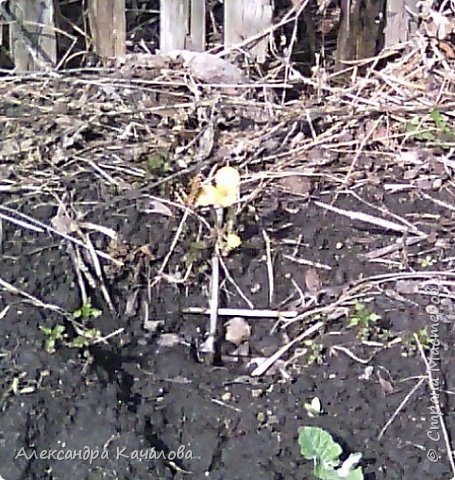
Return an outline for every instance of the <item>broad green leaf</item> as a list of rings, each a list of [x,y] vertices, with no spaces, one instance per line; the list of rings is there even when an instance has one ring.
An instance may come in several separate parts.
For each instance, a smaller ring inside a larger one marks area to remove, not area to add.
[[[298,440],[302,456],[308,460],[313,460],[325,468],[337,466],[339,463],[339,457],[342,452],[342,448],[335,442],[330,434],[321,428],[315,427],[303,427],[300,432]]]

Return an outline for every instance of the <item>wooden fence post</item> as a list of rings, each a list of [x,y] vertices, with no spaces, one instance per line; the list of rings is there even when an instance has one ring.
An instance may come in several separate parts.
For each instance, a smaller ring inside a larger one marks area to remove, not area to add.
[[[191,48],[192,50],[201,51],[205,51],[206,39],[206,4],[205,0],[191,0],[191,15],[190,26]]]
[[[126,29],[125,0],[88,0],[88,12],[91,35],[93,41],[94,51],[104,59],[124,56],[126,52]]]
[[[225,47],[230,47],[271,27],[272,23],[272,6],[270,0],[225,0],[224,29],[225,27]],[[254,47],[249,49],[252,55],[259,63],[265,61],[268,49],[268,38],[266,37],[258,41]]]
[[[160,0],[160,52],[164,53],[168,53],[173,50],[178,49],[184,49],[189,35],[189,0]]]
[[[54,24],[54,7],[53,0],[12,0],[10,4],[10,15],[2,7],[2,13],[10,23],[10,33],[11,55],[14,60],[15,66],[19,71],[34,70],[39,70],[54,67],[56,62],[56,38]]]
[[[385,39],[384,46],[389,47],[408,40],[410,36],[417,28],[417,23],[406,9],[407,6],[411,11],[416,12],[417,10],[417,0],[387,0],[386,21],[386,26],[384,31]]]
[[[383,30],[384,20],[382,14],[385,7],[385,0],[341,0],[341,20],[338,33],[335,66],[338,71],[345,68],[344,61],[357,60],[375,56],[377,52],[378,47],[383,39]]]

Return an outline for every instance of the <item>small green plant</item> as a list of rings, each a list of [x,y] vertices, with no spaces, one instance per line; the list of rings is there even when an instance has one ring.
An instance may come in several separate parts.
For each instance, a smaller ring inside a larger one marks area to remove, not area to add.
[[[57,344],[59,342],[68,347],[73,348],[85,348],[91,345],[96,339],[100,338],[101,332],[95,328],[87,329],[75,326],[78,335],[70,341],[67,341],[66,327],[60,324],[58,324],[52,328],[49,327],[39,326],[39,329],[43,332],[46,337],[44,344],[45,351],[50,354],[55,353]]]
[[[432,342],[431,337],[429,336],[427,327],[426,326],[414,332],[418,340],[424,350],[429,350],[431,346]],[[407,351],[407,352],[411,354],[415,354],[418,350],[418,345],[414,333],[410,333],[403,337],[403,345]]]
[[[332,437],[329,433],[320,428],[307,426],[302,428],[299,433],[298,441],[300,448],[301,455],[307,460],[313,461],[314,465],[314,473],[315,477],[321,480],[364,480],[363,472],[361,467],[357,466],[362,456],[361,453],[352,454],[342,463],[339,458],[342,453],[342,448]]]
[[[303,344],[306,349],[305,357],[306,359],[306,364],[309,365],[318,364],[322,363],[323,359],[323,347],[322,343],[311,339],[307,339],[303,341]]]
[[[86,328],[86,326],[74,324],[74,327],[78,335],[71,340],[68,344],[69,347],[74,348],[85,348],[92,344],[95,339],[99,338],[101,334],[100,331],[94,328]],[[81,307],[73,312],[73,318],[83,321],[99,317],[102,313],[102,311],[92,306],[90,297],[83,303]]]
[[[71,341],[67,341],[68,334],[66,332],[66,328],[64,325],[58,324],[51,328],[52,327],[39,326],[39,329],[43,332],[46,337],[44,344],[45,351],[51,354],[55,353],[57,344],[59,342],[71,348],[83,348],[89,346],[96,339],[100,337],[100,331],[94,328],[87,328],[83,325],[72,322],[77,334]],[[73,318],[79,320],[83,321],[99,317],[102,313],[102,311],[92,306],[90,298],[86,300],[80,307],[72,313]]]
[[[191,242],[186,253],[184,254],[183,259],[184,263],[187,268],[194,263],[199,262],[205,258],[207,249],[209,248],[209,244],[204,241],[195,241]]]
[[[171,172],[171,167],[168,152],[164,151],[156,150],[158,151],[150,152],[146,157],[146,162],[148,170],[152,173],[159,175],[165,174]]]
[[[355,304],[353,314],[348,318],[347,328],[355,328],[360,339],[366,339],[370,336],[371,330],[374,325],[381,317],[377,314],[367,309],[366,305],[360,302]]]
[[[426,268],[432,266],[436,263],[436,261],[431,255],[427,255],[424,257],[419,259],[418,261],[420,265],[424,268]]]
[[[98,318],[102,313],[102,311],[92,306],[91,299],[87,299],[78,310],[77,308],[73,313],[73,318],[83,320]]]
[[[45,341],[44,346],[46,352],[51,354],[55,353],[56,343],[64,340],[66,327],[60,324],[58,324],[52,328],[49,327],[39,326],[39,329],[43,332],[46,337]]]
[[[432,110],[429,115],[431,119],[434,123],[437,129],[442,135],[445,139],[454,141],[455,136],[453,130],[450,125],[448,121],[448,117],[437,110]]]
[[[432,340],[428,333],[428,328],[425,326],[415,332],[418,339],[420,343],[424,349],[430,347],[432,343]]]
[[[72,340],[69,345],[72,348],[85,348],[91,345],[93,341],[100,337],[101,333],[100,331],[94,328],[86,329],[87,330],[78,329],[79,335]]]
[[[455,138],[454,132],[450,125],[446,116],[437,110],[432,110],[427,116],[420,118],[417,116],[413,117],[406,125],[406,132],[413,138],[419,141],[426,141],[436,143],[441,143],[443,147],[445,142],[453,142]]]

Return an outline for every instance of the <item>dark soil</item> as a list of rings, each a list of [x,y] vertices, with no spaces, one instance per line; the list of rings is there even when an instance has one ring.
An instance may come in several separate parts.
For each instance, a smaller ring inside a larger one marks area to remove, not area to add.
[[[286,373],[252,377],[246,363],[223,360],[212,366],[198,360],[197,348],[208,326],[205,317],[183,314],[185,307],[207,306],[210,250],[199,251],[190,276],[184,283],[165,277],[153,284],[181,222],[182,211],[170,205],[172,216],[145,212],[140,199],[107,186],[96,171],[66,161],[51,172],[62,179],[47,189],[43,180],[38,191],[16,183],[22,169],[30,174],[31,165],[0,165],[5,171],[0,196],[1,213],[19,221],[18,212],[50,226],[62,201],[76,220],[113,229],[119,235],[117,244],[89,226],[81,227],[98,249],[124,262],[122,267],[100,258],[104,281],[116,312],[109,312],[89,250],[77,248],[94,281],[82,280],[94,306],[103,311],[100,317],[86,320],[88,327],[95,327],[105,336],[122,329],[107,340],[76,349],[69,345],[77,333],[69,315],[82,306],[80,283],[74,263],[76,247],[61,236],[3,220],[0,262],[1,369],[0,476],[6,480],[39,479],[176,479],[185,478],[223,480],[311,478],[312,465],[301,457],[297,440],[299,427],[310,424],[327,429],[343,447],[345,453],[363,452],[362,464],[367,479],[447,479],[452,477],[441,428],[432,409],[432,396],[425,380],[397,413],[397,409],[427,370],[418,350],[403,339],[431,323],[430,314],[435,304],[443,316],[436,333],[440,344],[433,374],[441,383],[440,401],[449,435],[455,427],[453,390],[455,381],[451,300],[453,296],[453,212],[428,200],[428,194],[452,205],[453,187],[443,171],[438,173],[444,183],[427,194],[419,189],[390,194],[385,183],[402,183],[406,167],[374,151],[360,160],[355,171],[355,195],[337,192],[336,173],[351,165],[351,155],[336,154],[312,169],[312,194],[299,197],[285,191],[277,180],[263,187],[254,202],[255,211],[245,208],[236,220],[241,227],[242,246],[224,260],[237,287],[227,280],[221,285],[224,306],[246,307],[239,290],[258,308],[294,308],[298,295],[295,285],[304,291],[308,265],[296,262],[299,258],[328,266],[318,270],[322,286],[315,306],[298,306],[299,311],[333,305],[322,316],[312,315],[272,334],[274,319],[252,319],[251,357],[268,356],[320,318],[327,325],[316,339],[324,349],[313,364],[300,343],[285,353]],[[403,235],[322,209],[315,201],[330,205],[335,200],[336,208],[367,213],[395,221],[400,216],[430,236],[373,261],[364,255],[397,242]],[[184,258],[200,230],[209,244],[209,230],[191,215],[165,271],[181,278],[187,265]],[[357,300],[381,317],[362,344],[355,330],[345,328]],[[56,343],[55,353],[46,352],[42,327],[66,326],[67,337]],[[275,287],[274,304],[270,306],[264,231],[271,241]],[[303,406],[316,396],[322,401],[323,415],[311,419]],[[177,194],[160,186],[144,192],[173,200]],[[179,342],[170,346],[163,345],[163,333],[177,333]],[[323,151],[314,149],[304,154],[301,163],[314,161]],[[404,293],[402,274],[408,273],[415,289]],[[262,171],[256,153],[245,153],[252,158],[251,172]],[[155,332],[144,329],[144,320],[161,322]],[[377,436],[393,414],[397,415],[380,440]],[[424,291],[440,281],[438,296]],[[36,175],[50,171],[48,165],[36,166]],[[245,181],[243,195],[252,193],[252,185]],[[428,266],[420,260],[428,255],[434,263]],[[223,354],[233,349],[223,341]],[[211,223],[210,213],[198,212]],[[432,448],[437,461],[428,460]],[[122,170],[124,181],[134,183]],[[96,144],[98,136],[84,140]],[[384,208],[385,216],[372,207]],[[401,337],[403,342],[386,342]]]

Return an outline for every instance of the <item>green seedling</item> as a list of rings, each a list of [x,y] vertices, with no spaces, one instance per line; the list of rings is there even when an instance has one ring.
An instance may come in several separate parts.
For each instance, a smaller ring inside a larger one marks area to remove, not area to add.
[[[417,117],[413,117],[406,126],[406,133],[408,133],[410,137],[420,141],[428,141],[433,142],[437,139],[433,131],[427,127],[423,126],[423,121]]]
[[[206,252],[209,247],[208,243],[204,241],[193,241],[189,246],[188,251],[184,254],[183,259],[184,263],[187,268],[194,263],[201,261],[207,255]]]
[[[100,338],[101,332],[94,328],[90,329],[86,329],[75,327],[78,335],[68,342],[66,341],[67,337],[65,325],[57,325],[52,328],[40,326],[40,330],[46,335],[45,345],[44,346],[47,353],[52,354],[56,352],[56,345],[59,341],[64,345],[71,348],[85,348],[92,344],[94,340]]]
[[[83,303],[81,307],[73,312],[73,318],[78,319],[85,320],[97,318],[102,314],[102,311],[92,306],[91,301],[92,300],[88,299]]]
[[[436,261],[431,255],[427,255],[424,257],[419,259],[418,261],[421,266],[421,267],[426,268],[432,266],[436,263]]]
[[[430,117],[434,123],[438,131],[448,140],[454,140],[455,136],[453,130],[450,125],[446,116],[437,110],[430,111]]]
[[[313,461],[314,467],[313,473],[316,478],[322,480],[364,480],[362,468],[357,466],[362,457],[361,453],[351,454],[343,463],[339,460],[342,453],[342,448],[332,437],[329,433],[320,428],[307,426],[300,429],[298,440],[301,455],[307,460]]]
[[[147,166],[148,170],[152,173],[159,175],[165,174],[170,172],[171,168],[169,160],[168,153],[164,151],[154,151],[156,152],[149,153],[146,158]]]
[[[377,314],[367,309],[364,303],[359,302],[355,304],[353,313],[348,320],[347,328],[356,328],[359,338],[363,339],[367,339],[370,335],[370,331],[374,325],[381,317]]]
[[[85,348],[91,345],[93,341],[100,337],[101,333],[98,329],[92,328],[93,329],[82,330],[78,330],[79,335],[77,336],[71,341],[69,346],[73,348]]]
[[[306,350],[305,359],[306,357],[306,363],[309,367],[309,365],[317,364],[321,364],[323,359],[323,347],[322,343],[311,339],[307,339],[303,341],[303,345],[305,346]]]
[[[429,350],[431,346],[432,342],[431,337],[429,336],[427,327],[426,326],[414,332],[417,337],[417,340],[416,339],[413,333],[411,333],[403,337],[403,344],[407,351],[411,354],[415,354],[418,350],[418,345],[417,341],[418,341],[424,350]]]
[[[100,332],[95,329],[86,329],[82,326],[78,326],[74,325],[77,331],[78,335],[69,342],[65,341],[68,335],[66,333],[66,327],[60,324],[58,324],[53,328],[41,326],[38,328],[43,332],[46,337],[44,347],[47,353],[53,354],[56,350],[56,346],[59,341],[69,347],[76,348],[81,348],[86,347],[92,343],[95,338],[99,338]],[[99,317],[102,313],[102,311],[92,306],[90,299],[88,299],[80,308],[74,311],[72,315],[74,319],[86,320]]]
[[[38,328],[43,332],[46,337],[44,345],[46,352],[51,354],[55,353],[56,343],[64,340],[65,336],[65,332],[66,328],[62,325],[58,324],[52,328],[41,326]]]
[[[450,125],[446,116],[437,110],[433,110],[426,116],[422,118],[417,117],[413,117],[406,126],[406,131],[410,137],[420,141],[425,141],[435,143],[453,142],[455,139],[455,135]]]
[[[261,426],[265,424],[267,419],[267,416],[265,412],[264,412],[261,411],[256,414],[256,419],[259,425]]]

